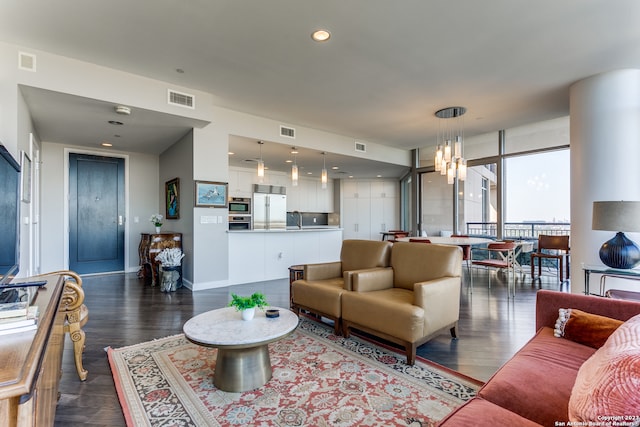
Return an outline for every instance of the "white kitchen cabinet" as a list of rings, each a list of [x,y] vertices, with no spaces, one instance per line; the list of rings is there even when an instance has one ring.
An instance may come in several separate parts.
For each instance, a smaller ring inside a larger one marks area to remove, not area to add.
[[[397,193],[398,182],[389,180],[343,180],[341,187],[342,196],[341,217],[344,230],[344,238],[380,240],[380,232],[398,228],[399,222],[399,211]]]

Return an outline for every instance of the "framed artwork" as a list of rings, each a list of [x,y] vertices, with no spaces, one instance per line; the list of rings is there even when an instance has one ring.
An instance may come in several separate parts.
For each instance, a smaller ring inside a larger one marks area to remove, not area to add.
[[[175,178],[170,180],[165,183],[165,214],[166,219],[179,219],[180,210],[179,195],[179,178]]]
[[[22,151],[21,154],[21,201],[26,203],[30,203],[31,199],[31,171],[32,169],[31,160],[26,152]]]
[[[228,184],[221,182],[195,181],[195,206],[200,207],[227,208],[227,190]]]

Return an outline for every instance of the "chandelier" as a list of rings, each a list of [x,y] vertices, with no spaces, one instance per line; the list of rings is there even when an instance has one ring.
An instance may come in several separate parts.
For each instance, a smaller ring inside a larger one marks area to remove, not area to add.
[[[464,121],[462,117],[466,112],[466,107],[455,106],[457,107],[449,107],[436,111],[435,116],[441,119],[439,126],[437,138],[437,149],[435,157],[435,171],[447,176],[447,180],[448,184],[453,184],[456,178],[462,181],[466,179],[467,166],[466,161],[463,156],[463,145]]]

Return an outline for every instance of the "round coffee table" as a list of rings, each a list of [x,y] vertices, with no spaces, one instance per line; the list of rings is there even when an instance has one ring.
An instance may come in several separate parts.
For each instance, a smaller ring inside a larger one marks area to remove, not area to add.
[[[188,320],[182,328],[187,339],[195,344],[208,347],[214,347],[218,349],[214,377],[214,385],[221,390],[231,392],[241,392],[259,388],[271,379],[272,371],[267,344],[278,340],[292,333],[298,325],[299,318],[292,312],[287,309],[276,307],[269,307],[279,310],[279,317],[273,318],[267,318],[264,311],[256,310],[255,317],[249,321],[242,320],[241,313],[230,307],[204,312]]]

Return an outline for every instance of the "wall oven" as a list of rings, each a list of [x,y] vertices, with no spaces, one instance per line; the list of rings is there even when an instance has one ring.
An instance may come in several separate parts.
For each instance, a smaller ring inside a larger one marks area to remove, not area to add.
[[[251,215],[229,215],[228,222],[229,226],[229,230],[252,230],[251,223]]]
[[[229,199],[228,207],[229,215],[251,215],[251,198],[233,197]]]

